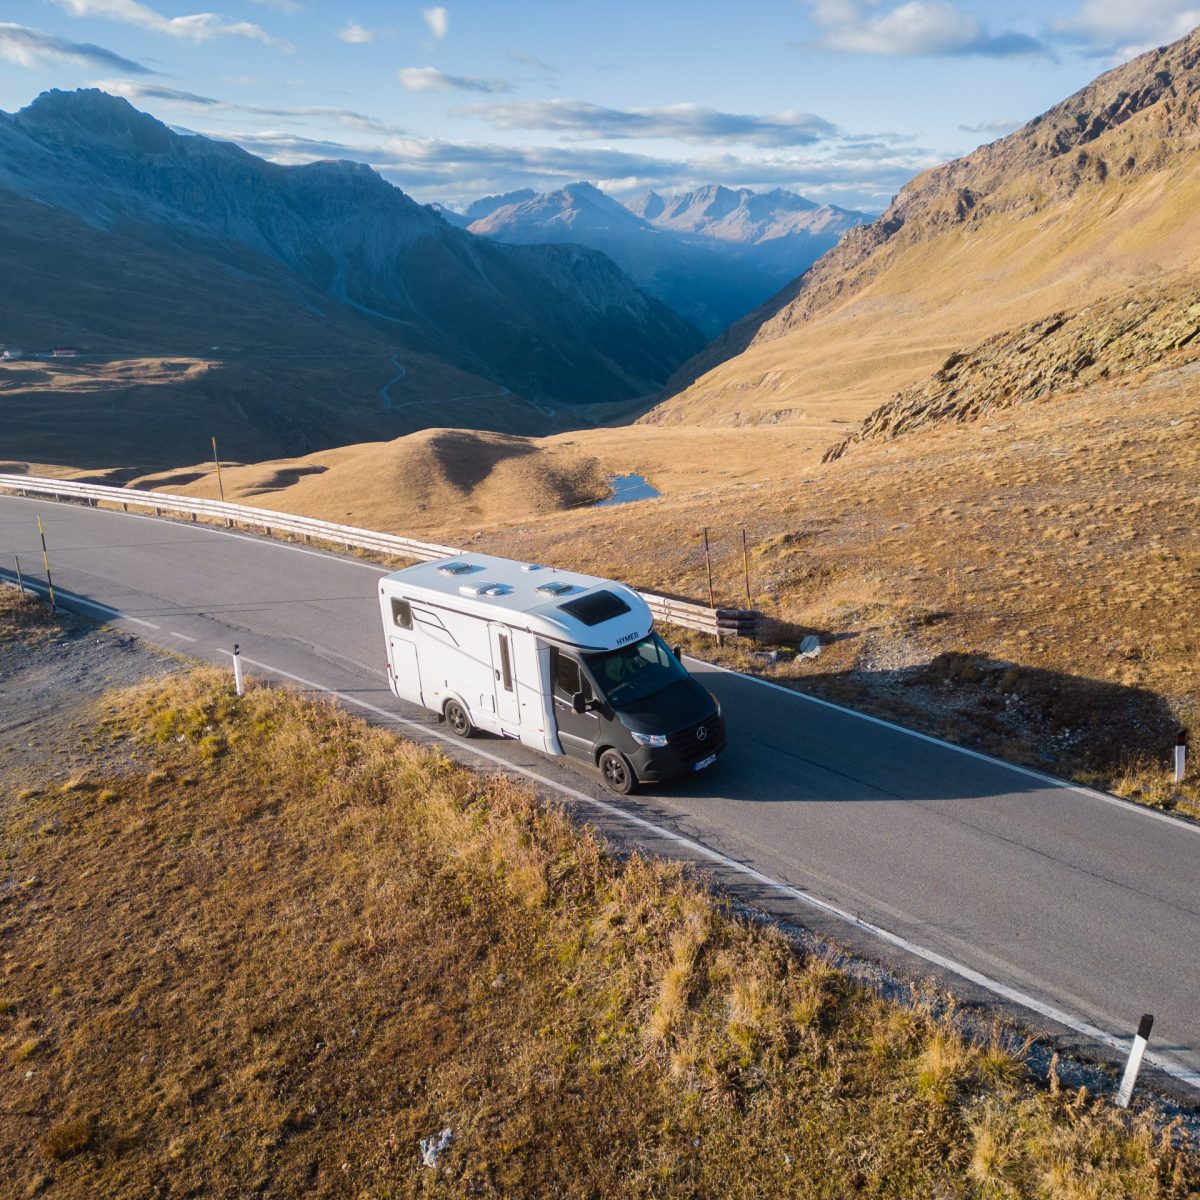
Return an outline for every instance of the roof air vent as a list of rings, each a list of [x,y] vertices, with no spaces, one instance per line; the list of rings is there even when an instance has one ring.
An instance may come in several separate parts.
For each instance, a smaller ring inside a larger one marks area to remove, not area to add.
[[[437,573],[448,576],[455,576],[473,572],[483,569],[479,566],[461,561],[451,561],[438,566]]]
[[[554,582],[547,582],[536,587],[535,591],[539,594],[552,597],[556,597],[569,593],[572,589],[572,585],[568,583],[560,581]]]
[[[497,583],[480,582],[473,584],[464,584],[459,587],[460,594],[471,596],[499,596],[507,594],[510,590],[506,585]]]

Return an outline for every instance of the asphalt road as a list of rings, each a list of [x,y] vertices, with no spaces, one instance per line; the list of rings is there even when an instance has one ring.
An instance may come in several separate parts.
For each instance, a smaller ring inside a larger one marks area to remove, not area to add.
[[[690,667],[721,700],[729,724],[729,751],[711,770],[624,801],[609,795],[593,773],[500,739],[477,739],[454,750],[463,760],[518,770],[611,830],[651,849],[700,860],[745,897],[882,960],[956,981],[972,997],[988,995],[1027,1011],[1036,1028],[1067,1029],[1119,1049],[1145,1011],[1155,1014],[1151,1061],[1185,1087],[1200,1088],[1200,828],[992,760],[753,679],[695,662]],[[114,621],[163,646],[219,662],[239,642],[249,672],[335,692],[376,719],[396,721],[404,734],[453,742],[432,716],[395,701],[387,687],[374,583],[381,569],[362,562],[242,534],[139,516],[0,496],[0,572],[10,576],[14,553],[28,574],[43,579],[36,516],[43,517],[56,586],[116,613]]]

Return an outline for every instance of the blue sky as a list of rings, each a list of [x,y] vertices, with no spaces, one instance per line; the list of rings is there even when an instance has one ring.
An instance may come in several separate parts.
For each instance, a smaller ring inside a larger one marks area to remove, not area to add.
[[[283,163],[342,156],[368,162],[419,200],[461,204],[487,193],[528,186],[543,190],[585,178],[612,192],[679,190],[702,183],[791,188],[817,199],[877,211],[912,174],[1010,131],[1114,64],[1200,25],[1200,0],[1056,0],[971,3],[966,0],[655,0],[558,1],[486,0],[438,5],[368,0],[225,0],[215,12],[175,0],[4,0],[0,7],[0,108],[12,112],[49,87],[103,86],[173,125],[232,140]]]

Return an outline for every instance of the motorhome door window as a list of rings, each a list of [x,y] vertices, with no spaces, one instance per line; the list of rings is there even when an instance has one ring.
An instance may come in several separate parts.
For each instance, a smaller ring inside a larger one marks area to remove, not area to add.
[[[513,676],[510,656],[509,639],[507,635],[500,634],[499,640],[503,688],[509,692],[513,692]]]
[[[413,626],[412,612],[410,602],[404,599],[393,597],[391,603],[393,622],[396,626],[410,631]]]

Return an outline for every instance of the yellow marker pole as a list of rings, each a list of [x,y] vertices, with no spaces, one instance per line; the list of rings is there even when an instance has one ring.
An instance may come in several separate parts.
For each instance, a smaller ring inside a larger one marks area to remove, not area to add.
[[[56,613],[56,599],[52,579],[44,531],[40,514],[37,519],[38,527],[43,553],[44,566],[45,568],[52,612]]]
[[[216,467],[216,471],[219,489],[220,499],[224,501],[223,481],[221,476],[220,461],[218,455],[217,442],[214,434],[212,437],[212,446],[214,462]]]

